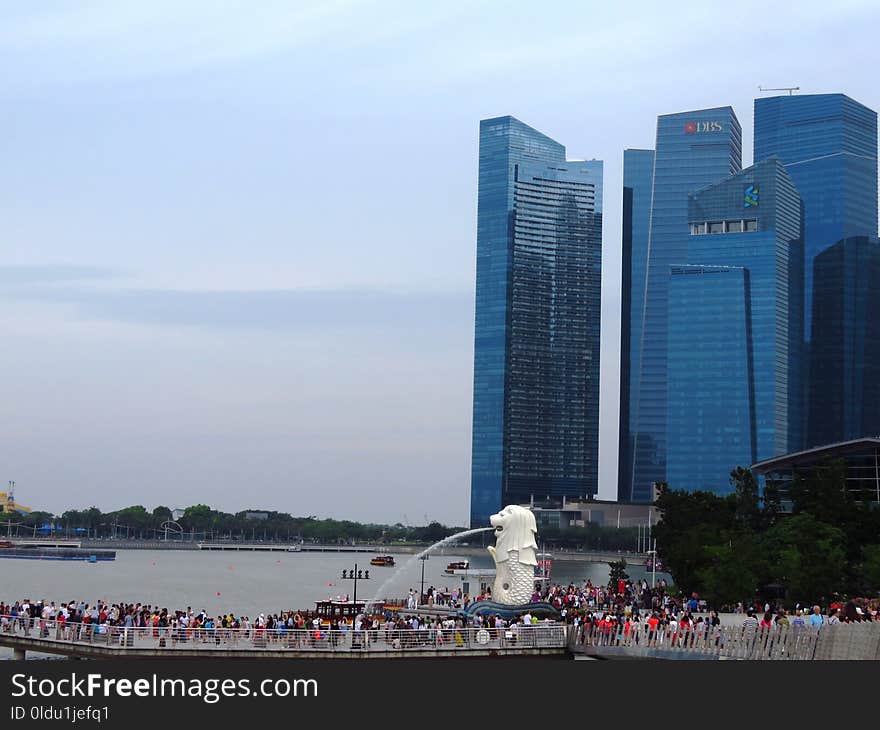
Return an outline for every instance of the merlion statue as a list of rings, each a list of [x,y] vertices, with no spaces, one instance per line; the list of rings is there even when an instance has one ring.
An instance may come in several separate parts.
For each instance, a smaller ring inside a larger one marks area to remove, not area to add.
[[[492,595],[492,601],[506,605],[520,605],[529,603],[534,592],[535,568],[537,564],[535,535],[537,531],[534,514],[526,508],[514,505],[510,505],[490,517],[490,523],[495,529],[496,547],[487,547],[496,564],[496,575]]]

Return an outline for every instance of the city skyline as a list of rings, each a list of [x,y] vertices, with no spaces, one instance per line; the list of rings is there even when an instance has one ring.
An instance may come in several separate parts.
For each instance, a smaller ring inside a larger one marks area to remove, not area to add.
[[[794,20],[786,9],[746,2],[720,26],[717,9],[703,3],[688,10],[688,24],[649,3],[631,12],[569,5],[536,17],[527,4],[499,16],[490,5],[421,11],[395,3],[247,7],[159,2],[138,8],[99,1],[77,9],[8,8],[0,43],[9,72],[0,83],[5,115],[4,243],[0,269],[4,382],[12,383],[0,405],[2,479],[16,479],[20,501],[33,506],[209,503],[230,511],[254,503],[288,512],[373,520],[464,524],[468,513],[476,206],[476,120],[510,113],[568,145],[571,155],[605,160],[599,496],[616,494],[622,156],[624,148],[651,148],[657,114],[729,104],[741,114],[751,107],[759,85],[801,85],[801,92],[843,92],[874,109],[880,103],[870,72],[876,10],[871,3],[803,4]],[[755,16],[768,28],[787,28],[772,45],[752,31]],[[751,124],[744,123],[743,149],[750,150]],[[718,51],[736,34],[737,53]],[[574,30],[559,38],[560,17]],[[832,41],[843,34],[852,41],[843,48]]]

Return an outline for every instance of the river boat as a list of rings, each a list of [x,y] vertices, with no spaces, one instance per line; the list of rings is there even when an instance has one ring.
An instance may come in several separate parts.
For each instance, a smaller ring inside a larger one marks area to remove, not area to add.
[[[372,560],[371,558],[370,564],[376,566],[393,567],[395,563],[393,556],[387,555],[380,556],[375,556]]]
[[[465,571],[469,570],[469,560],[465,560],[461,561],[450,562],[445,568],[444,572],[448,574],[453,575],[458,571]]]

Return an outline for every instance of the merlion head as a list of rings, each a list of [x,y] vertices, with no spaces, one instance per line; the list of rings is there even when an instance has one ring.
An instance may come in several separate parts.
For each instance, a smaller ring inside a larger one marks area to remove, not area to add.
[[[509,559],[509,552],[518,551],[517,561],[522,563],[537,565],[535,550],[537,546],[535,539],[537,531],[534,514],[529,510],[523,507],[515,505],[510,505],[490,517],[490,524],[495,528],[496,542],[496,562],[502,562]]]

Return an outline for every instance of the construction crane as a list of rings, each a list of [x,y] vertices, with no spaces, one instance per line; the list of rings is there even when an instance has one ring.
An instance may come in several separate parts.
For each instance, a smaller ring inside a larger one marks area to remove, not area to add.
[[[794,91],[800,90],[800,86],[792,87],[766,88],[759,85],[759,91],[763,93],[764,92],[781,91],[788,91],[790,96],[793,95]]]
[[[31,511],[30,508],[26,507],[15,502],[14,492],[15,486],[15,482],[9,479],[7,492],[0,492],[0,513],[11,513],[25,514]]]

